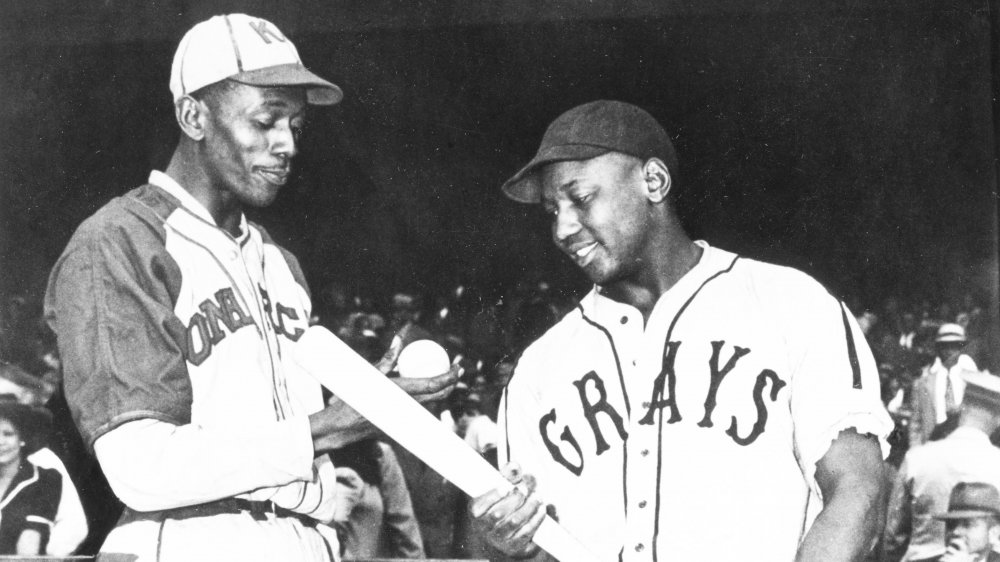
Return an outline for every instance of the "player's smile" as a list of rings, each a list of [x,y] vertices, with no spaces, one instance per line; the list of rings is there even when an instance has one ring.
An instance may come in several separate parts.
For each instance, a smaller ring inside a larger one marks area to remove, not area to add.
[[[290,176],[290,167],[286,166],[282,167],[257,167],[255,171],[267,181],[267,182],[277,186],[282,186],[286,184]]]
[[[578,244],[568,247],[564,247],[564,251],[576,262],[578,266],[582,268],[587,266],[592,261],[595,256],[595,251],[598,247],[599,243],[595,241],[588,244]]]

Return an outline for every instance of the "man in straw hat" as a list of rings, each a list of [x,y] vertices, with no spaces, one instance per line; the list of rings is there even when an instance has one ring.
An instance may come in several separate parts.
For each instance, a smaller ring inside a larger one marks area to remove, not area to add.
[[[1000,426],[1000,379],[984,373],[968,373],[963,376],[964,397],[958,417],[958,427],[943,439],[929,442],[908,451],[897,474],[890,497],[883,544],[883,560],[887,561],[932,559],[945,551],[945,525],[933,515],[945,511],[953,486],[964,481],[985,482],[1000,488],[1000,450],[991,444],[989,436]]]
[[[290,178],[308,105],[332,105],[342,98],[342,89],[305,69],[292,42],[273,23],[241,13],[203,20],[188,31],[176,50],[169,81],[181,137],[165,171],[152,171],[147,184],[107,204],[79,228],[51,273],[45,308],[64,362],[66,395],[76,423],[126,510],[101,549],[129,560],[330,560],[338,550],[335,535],[321,523],[332,517],[335,474],[323,452],[372,433],[350,408],[323,406],[320,385],[292,361],[293,347],[307,328],[312,309],[299,263],[245,216],[244,209],[269,205]],[[455,370],[435,378],[400,380],[399,385],[419,398],[440,398],[458,378]]]
[[[595,286],[575,309],[524,351],[500,404],[500,461],[514,461],[537,481],[540,495],[554,506],[561,524],[602,561],[711,560],[858,560],[872,546],[880,528],[884,439],[893,425],[881,403],[877,367],[852,313],[812,278],[798,271],[757,261],[691,239],[680,223],[673,198],[680,188],[677,157],[666,131],[647,111],[628,103],[600,100],[572,108],[549,125],[536,156],[502,187],[507,197],[540,205],[550,217],[552,240]],[[509,494],[487,493],[470,506],[491,543],[508,554],[527,557],[538,551],[530,541],[544,511],[538,495],[517,490]]]
[[[969,373],[977,373],[979,370],[972,358],[962,352],[968,340],[964,329],[960,324],[946,323],[940,326],[935,337],[934,344],[936,355],[932,363],[924,367],[919,377],[913,382],[910,401],[912,415],[909,424],[909,443],[912,447],[928,441],[935,428],[957,413],[963,398],[965,385],[963,375]]]

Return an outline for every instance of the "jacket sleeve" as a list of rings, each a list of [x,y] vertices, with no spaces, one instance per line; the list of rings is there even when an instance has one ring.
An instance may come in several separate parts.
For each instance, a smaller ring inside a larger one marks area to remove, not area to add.
[[[424,558],[424,551],[420,531],[413,509],[409,492],[406,485],[400,465],[391,447],[380,443],[382,451],[381,468],[382,478],[381,493],[384,504],[384,529],[392,556],[403,558]]]
[[[910,479],[908,475],[909,462],[904,460],[894,480],[888,504],[887,518],[882,540],[881,562],[899,562],[903,557],[908,547],[910,535],[912,531],[911,496]]]
[[[911,415],[908,426],[909,444],[911,448],[924,443],[924,432],[925,425],[928,421],[925,416],[926,412],[925,404],[927,397],[925,378],[923,374],[913,381],[910,399],[910,409]]]
[[[77,491],[62,461],[49,449],[44,448],[30,455],[28,460],[40,467],[53,469],[59,472],[62,478],[62,488],[47,548],[47,554],[63,556],[72,554],[87,536],[88,526],[85,514]]]

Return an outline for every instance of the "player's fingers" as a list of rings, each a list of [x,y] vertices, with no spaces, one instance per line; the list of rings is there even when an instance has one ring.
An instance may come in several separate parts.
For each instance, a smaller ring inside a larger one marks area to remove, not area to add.
[[[488,512],[503,496],[499,490],[493,490],[474,499],[470,504],[468,509],[473,518],[478,519],[482,518],[484,514]]]
[[[536,492],[537,488],[537,480],[534,475],[525,473],[523,476],[523,485],[526,490],[527,494],[532,494]]]
[[[511,513],[502,521],[497,525],[498,531],[503,533],[510,540],[517,540],[526,536],[530,539],[545,514],[545,506],[537,497],[529,496],[519,508]],[[535,528],[530,528],[530,524],[537,520]],[[526,524],[529,528],[525,531]]]
[[[488,523],[488,527],[492,529],[492,533],[501,538],[510,536],[513,532],[513,528],[510,521],[511,516],[524,507],[526,497],[514,490],[513,490],[502,497],[489,508],[481,518],[484,522]]]
[[[500,469],[501,475],[505,477],[510,482],[514,484],[519,484],[522,480],[522,469],[518,463],[512,461],[507,463]]]
[[[400,353],[401,353],[403,347],[402,343],[403,341],[401,336],[398,334],[393,337],[392,342],[388,349],[382,357],[376,364],[377,369],[384,374],[388,374],[394,369]]]
[[[506,554],[517,557],[532,555],[537,552],[538,548],[531,540],[545,516],[544,506],[536,499],[526,499],[519,507],[494,524],[493,530],[486,534],[489,543]],[[521,497],[520,493],[516,491],[510,495]]]
[[[463,354],[457,354],[452,361],[450,369],[456,371],[458,377],[460,378],[465,372],[464,368],[460,365],[463,359]]]
[[[442,399],[450,394],[458,380],[459,367],[454,366],[445,373],[431,378],[397,378],[391,379],[413,398],[420,402],[424,402]]]
[[[547,513],[544,504],[539,503],[538,508],[532,513],[530,513],[528,518],[520,524],[518,528],[511,536],[511,540],[516,541],[522,540],[525,541],[530,541],[542,523]]]
[[[527,497],[519,490],[515,489],[488,512],[487,517],[493,518],[495,533],[500,539],[509,540],[539,509],[543,509],[541,502],[535,496]]]

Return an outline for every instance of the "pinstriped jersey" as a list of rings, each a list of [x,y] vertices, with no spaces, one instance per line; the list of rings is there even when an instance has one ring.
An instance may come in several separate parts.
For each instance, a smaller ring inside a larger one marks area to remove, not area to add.
[[[46,306],[60,344],[64,363],[66,394],[75,420],[88,445],[107,432],[131,420],[151,418],[179,425],[190,423],[207,428],[245,427],[318,411],[323,406],[320,386],[292,360],[290,346],[307,330],[311,309],[309,294],[297,261],[272,241],[264,230],[243,219],[239,238],[219,229],[193,197],[166,176],[154,171],[150,183],[112,201],[80,226],[51,274]],[[262,489],[253,499],[275,498],[276,489]],[[299,495],[302,483],[293,483],[295,491]]]
[[[603,561],[793,560],[800,541],[822,504],[814,467],[841,430],[851,428],[878,436],[884,453],[892,423],[880,401],[877,371],[870,351],[851,313],[815,281],[797,270],[758,262],[698,242],[705,250],[698,264],[658,300],[645,326],[639,310],[606,297],[596,288],[571,312],[524,352],[502,399],[498,421],[505,441],[500,446],[501,462],[513,461],[538,478],[542,499],[555,506],[560,522]]]

